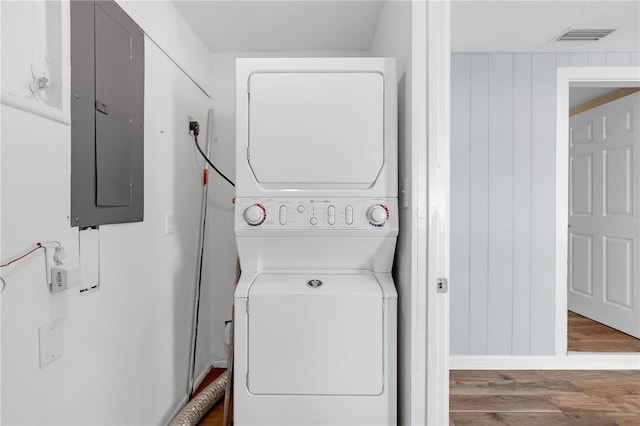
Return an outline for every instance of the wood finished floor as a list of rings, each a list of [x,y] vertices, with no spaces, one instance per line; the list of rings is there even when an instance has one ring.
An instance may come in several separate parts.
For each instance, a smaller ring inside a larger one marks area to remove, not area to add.
[[[530,426],[537,425],[640,426],[640,371],[559,371],[555,370],[501,371],[476,371],[457,370],[450,372],[450,426],[491,425]],[[221,400],[199,424],[203,426],[221,426],[223,417],[223,404]],[[210,373],[199,388],[203,388],[224,370],[217,369]]]
[[[568,310],[568,351],[593,352],[640,352],[640,339],[636,338],[580,315]]]
[[[511,371],[460,371],[450,371],[450,425],[456,426],[473,425],[512,425],[516,426],[543,425],[603,425],[636,426],[640,425],[640,371],[554,371],[547,370]]]

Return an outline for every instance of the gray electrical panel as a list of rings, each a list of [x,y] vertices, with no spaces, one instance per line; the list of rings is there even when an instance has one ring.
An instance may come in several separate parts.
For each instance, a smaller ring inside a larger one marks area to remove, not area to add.
[[[71,1],[71,225],[85,227],[116,223],[143,221],[144,195],[143,191],[144,151],[144,33],[132,19],[113,1]]]

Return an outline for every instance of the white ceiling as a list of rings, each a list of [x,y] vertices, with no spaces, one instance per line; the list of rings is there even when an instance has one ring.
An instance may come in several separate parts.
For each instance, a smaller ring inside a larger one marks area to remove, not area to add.
[[[462,1],[456,0],[451,5],[452,29],[452,50],[459,52],[497,51],[512,52],[544,52],[595,51],[599,52],[612,51],[640,51],[640,1],[617,1],[613,0],[599,1]],[[617,28],[615,32],[596,42],[549,42],[571,27],[576,29],[597,28]]]
[[[528,1],[522,0],[500,1],[478,0],[473,1],[453,0],[451,7],[452,35],[452,50],[458,52],[505,52],[640,51],[640,1],[603,0],[599,1]],[[370,50],[384,1],[345,0],[337,1],[318,0],[312,1],[246,1],[242,0],[204,1],[174,0],[179,10],[212,51],[306,51],[329,50]],[[569,27],[578,29],[612,27],[618,30],[598,42],[578,42],[548,43]]]
[[[175,0],[177,7],[212,51],[310,51],[333,50],[369,50],[376,30],[383,5],[382,1],[214,1],[195,1]]]

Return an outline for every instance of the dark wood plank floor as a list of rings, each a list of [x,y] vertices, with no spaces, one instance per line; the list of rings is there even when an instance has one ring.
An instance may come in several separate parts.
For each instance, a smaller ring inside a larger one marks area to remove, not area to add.
[[[532,370],[528,371],[450,371],[450,425],[456,426],[469,425],[516,425],[520,426],[537,425],[640,425],[640,371],[553,371]]]
[[[480,425],[511,425],[515,426],[544,425],[603,425],[640,426],[640,371],[548,371],[538,370],[516,371],[468,371],[458,370],[450,372],[450,426]],[[223,405],[221,400],[199,424],[205,426],[221,426],[223,417]],[[205,386],[222,372],[218,369],[209,374],[201,388]]]
[[[640,340],[634,337],[570,311],[568,311],[568,351],[595,352],[640,352]]]

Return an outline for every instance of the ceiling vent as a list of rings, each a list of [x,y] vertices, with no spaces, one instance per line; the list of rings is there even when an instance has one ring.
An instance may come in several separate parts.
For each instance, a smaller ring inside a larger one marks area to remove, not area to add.
[[[565,31],[553,41],[559,42],[568,41],[583,41],[590,42],[597,41],[601,39],[615,31],[615,29],[570,29]]]

